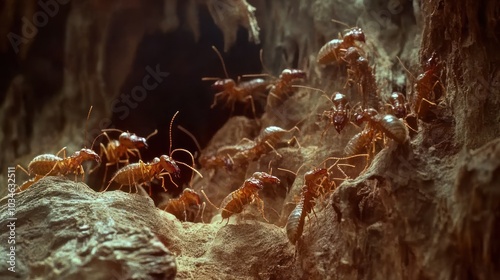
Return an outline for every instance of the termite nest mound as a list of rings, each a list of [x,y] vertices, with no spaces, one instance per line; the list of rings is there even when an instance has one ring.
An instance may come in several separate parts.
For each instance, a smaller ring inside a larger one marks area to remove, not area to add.
[[[487,279],[499,277],[500,246],[494,238],[499,231],[499,165],[499,58],[495,48],[498,44],[500,5],[494,1],[401,2],[385,4],[370,0],[356,6],[336,1],[185,1],[163,1],[163,12],[126,36],[135,47],[116,49],[103,30],[96,48],[101,56],[92,61],[103,65],[85,86],[74,82],[89,76],[88,70],[77,70],[82,62],[73,56],[76,52],[92,53],[74,42],[86,36],[83,31],[69,37],[68,63],[71,67],[63,84],[74,94],[57,99],[61,102],[81,101],[80,115],[66,110],[62,113],[71,125],[60,123],[63,136],[82,129],[87,121],[94,130],[96,119],[88,111],[92,104],[96,116],[110,116],[117,129],[97,128],[96,144],[78,145],[73,135],[67,156],[47,153],[69,145],[61,140],[57,149],[52,148],[23,159],[30,180],[20,187],[27,192],[45,183],[48,177],[63,175],[80,181],[85,169],[90,185],[104,196],[119,188],[131,199],[152,197],[147,224],[169,250],[176,254],[179,278],[237,275],[245,278],[294,279],[356,278],[373,279],[469,279]],[[169,64],[156,91],[135,109],[118,94],[120,88],[133,89],[135,81]],[[154,7],[133,2],[126,12],[117,7],[73,5],[70,12],[80,15],[95,9],[119,14],[105,26],[109,28],[126,22],[120,17],[143,19],[131,10],[151,11]],[[159,42],[164,47],[173,44],[185,52],[169,49],[168,63],[155,65],[145,53]],[[192,98],[170,93],[183,87],[199,94]],[[10,91],[26,92],[19,77],[13,80]],[[117,112],[103,105],[115,100],[128,110]],[[167,34],[148,35],[141,39],[146,29],[159,29]],[[77,30],[78,23],[69,16],[69,30]],[[101,163],[88,168],[81,164],[84,160]],[[198,23],[209,18],[212,26],[207,29]],[[89,97],[74,98],[90,88]],[[4,104],[16,103],[12,93]],[[160,226],[155,227],[151,217],[158,217]],[[215,41],[206,34],[219,32]],[[139,69],[125,73],[118,68]],[[186,82],[181,86],[173,84],[175,80]],[[196,79],[185,78],[194,71]],[[196,104],[183,108],[180,103]],[[108,82],[103,90],[101,80]],[[161,98],[159,92],[170,92]]]

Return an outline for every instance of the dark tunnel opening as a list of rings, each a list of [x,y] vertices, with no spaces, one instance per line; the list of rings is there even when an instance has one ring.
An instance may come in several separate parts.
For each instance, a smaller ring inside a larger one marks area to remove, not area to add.
[[[237,104],[233,112],[221,102],[211,110],[211,107],[215,93],[211,88],[213,81],[202,81],[202,77],[216,77],[225,78],[223,68],[217,55],[211,47],[214,46],[221,51],[230,78],[236,80],[240,75],[261,73],[262,67],[259,58],[260,46],[249,42],[247,31],[242,28],[239,29],[236,43],[227,53],[223,52],[223,36],[206,9],[200,9],[200,37],[198,43],[193,39],[193,35],[181,27],[176,31],[164,34],[159,31],[145,35],[138,47],[132,69],[122,87],[120,94],[130,95],[135,87],[142,84],[145,76],[155,69],[169,74],[154,88],[146,93],[146,97],[125,114],[116,107],[112,117],[113,126],[118,129],[135,133],[144,138],[157,128],[159,133],[148,140],[149,149],[141,149],[142,161],[147,162],[161,155],[169,155],[169,124],[175,112],[179,111],[172,128],[172,150],[178,148],[186,149],[195,154],[197,148],[193,140],[186,134],[177,128],[179,124],[194,135],[202,148],[207,145],[213,135],[231,116],[244,115],[252,118],[254,114],[243,104]],[[179,186],[185,185],[191,180],[191,172],[187,167],[181,166],[181,178],[173,178]],[[104,168],[101,168],[88,180],[97,187],[101,185],[101,179],[104,174]],[[183,188],[176,188],[165,175],[165,184],[170,195],[178,195]],[[173,155],[174,159],[191,165],[191,159],[188,154],[179,152]],[[152,188],[154,200],[158,200],[158,193],[164,193],[160,182],[155,180]],[[108,169],[107,180],[111,178],[116,169],[113,165]],[[257,106],[257,114],[262,114],[263,106]]]

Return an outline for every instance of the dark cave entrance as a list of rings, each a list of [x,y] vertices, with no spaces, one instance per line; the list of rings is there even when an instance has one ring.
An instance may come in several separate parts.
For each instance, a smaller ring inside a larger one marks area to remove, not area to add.
[[[242,105],[237,105],[233,113],[222,102],[212,109],[210,108],[215,92],[210,88],[212,81],[202,81],[202,77],[225,77],[222,65],[212,46],[216,46],[221,52],[230,78],[235,79],[240,75],[261,73],[262,68],[259,58],[260,46],[249,42],[247,30],[239,28],[236,44],[226,53],[222,52],[224,43],[222,34],[211,18],[207,9],[200,9],[200,39],[196,43],[192,33],[183,28],[181,19],[181,27],[176,31],[165,34],[159,31],[144,36],[138,47],[133,67],[121,89],[120,94],[130,94],[137,85],[141,85],[145,76],[153,69],[169,73],[155,88],[147,92],[147,96],[129,111],[125,119],[122,112],[115,111],[111,120],[115,128],[136,133],[140,136],[146,136],[158,128],[158,134],[148,140],[149,148],[141,150],[142,159],[146,162],[160,155],[169,155],[169,124],[175,112],[179,111],[172,129],[172,149],[181,148],[186,149],[194,154],[197,150],[195,143],[176,127],[180,125],[192,133],[203,148],[209,141],[213,135],[231,116],[242,115],[252,116],[251,110]],[[181,166],[181,178],[175,180],[180,187],[191,179],[191,170]],[[174,159],[190,164],[191,158],[186,153],[174,153]],[[170,193],[175,195],[181,192],[181,188],[177,189],[167,178],[165,184]],[[164,192],[159,185],[153,187],[153,193]],[[263,108],[257,103],[257,115],[262,114]],[[108,179],[115,169],[111,166],[108,171]],[[104,172],[102,167],[98,173]],[[97,174],[98,178],[104,174]]]

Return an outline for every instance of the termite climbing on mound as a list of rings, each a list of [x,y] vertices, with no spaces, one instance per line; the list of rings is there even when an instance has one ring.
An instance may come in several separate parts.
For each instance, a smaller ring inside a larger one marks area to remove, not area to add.
[[[155,179],[160,179],[162,183],[162,188],[166,191],[163,174],[169,176],[171,182],[178,187],[178,186],[172,179],[172,175],[178,177],[180,173],[180,169],[177,164],[181,164],[189,168],[201,177],[203,177],[194,167],[179,161],[175,161],[172,157],[173,153],[177,151],[183,151],[190,155],[194,166],[194,156],[188,151],[180,148],[172,150],[172,136],[171,132],[174,119],[179,112],[177,111],[172,118],[169,128],[170,145],[169,147],[170,155],[163,155],[154,158],[152,162],[146,163],[141,160],[137,163],[130,164],[118,170],[109,182],[107,186],[103,191],[107,190],[114,181],[120,185],[120,189],[124,186],[129,186],[129,191],[131,191],[132,186],[135,186],[137,193],[137,187],[145,183],[150,182]],[[150,190],[150,196],[151,194],[151,188]]]
[[[221,222],[226,218],[228,224],[230,215],[241,213],[245,205],[255,202],[257,205],[261,213],[264,220],[268,221],[264,214],[264,203],[258,193],[267,185],[280,185],[280,179],[265,172],[255,172],[251,177],[245,180],[242,186],[225,197],[222,201],[220,207],[215,206],[208,198],[202,189],[202,193],[210,204],[217,209],[222,210],[221,214],[222,218]]]
[[[446,91],[439,78],[441,67],[439,59],[434,51],[428,60],[427,60],[423,66],[424,73],[419,74],[415,79],[413,74],[406,68],[401,60],[397,58],[403,69],[407,72],[414,82],[414,91],[412,95],[411,104],[412,109],[419,119],[428,122],[436,117],[433,111],[439,106],[435,102],[439,100]]]
[[[296,85],[295,87],[309,89],[318,91],[322,93],[324,97],[328,99],[332,104],[331,110],[325,110],[320,116],[328,120],[328,124],[322,134],[323,136],[328,130],[332,124],[339,134],[349,122],[351,111],[349,100],[346,95],[339,92],[334,92],[331,97],[328,97],[325,91],[316,88],[305,86]]]
[[[366,152],[368,150],[371,158],[375,152],[375,144],[378,138],[384,135],[400,144],[406,143],[409,139],[409,133],[404,122],[393,115],[387,114],[380,114],[374,109],[369,108],[355,114],[355,122],[360,125],[364,122],[368,122],[363,130],[352,137],[345,147],[344,151],[345,155],[350,156]]]
[[[72,155],[66,158],[66,147],[65,147],[55,154],[43,154],[35,157],[29,164],[27,170],[20,165],[16,166],[30,176],[35,175],[35,177],[22,184],[19,189],[21,191],[28,188],[37,181],[47,176],[65,175],[74,174],[77,181],[77,175],[81,175],[83,182],[85,172],[82,164],[86,161],[94,161],[99,164],[101,162],[101,158],[91,149],[83,148]],[[91,105],[87,117],[87,123],[92,109]],[[85,137],[86,139],[87,124],[86,122],[85,129]],[[58,157],[61,152],[63,153],[63,157]]]
[[[280,142],[286,134],[295,130],[299,130],[297,127],[287,130],[277,126],[269,126],[264,129],[261,132],[254,140],[245,139],[248,143],[241,147],[237,145],[233,148],[227,147],[224,149],[219,151],[215,154],[205,155],[200,158],[200,164],[205,168],[218,168],[223,167],[231,171],[235,166],[237,167],[246,165],[249,162],[256,160],[264,154],[265,154],[272,150],[279,156],[282,156],[275,150],[274,146]],[[290,141],[294,140],[298,143],[297,139],[293,136]]]
[[[286,228],[287,237],[292,244],[295,244],[302,234],[305,220],[305,218],[314,206],[314,200],[318,195],[318,191],[317,189],[319,185],[317,181],[328,176],[328,171],[324,168],[317,168],[307,172],[304,176],[304,185],[302,188],[301,198],[299,202],[294,209],[290,214],[287,221]]]
[[[356,167],[352,165],[344,163],[338,163],[342,160],[349,160],[355,158],[364,157],[368,154],[359,154],[354,156],[344,157],[330,157],[325,159],[321,164],[325,163],[329,160],[336,160],[329,168],[315,168],[309,171],[304,174],[304,184],[301,191],[301,197],[293,211],[289,214],[285,228],[289,240],[292,244],[296,244],[302,234],[306,217],[313,209],[315,205],[315,199],[330,193],[335,190],[336,186],[335,180],[343,181],[350,178],[349,177],[340,166]],[[344,178],[329,178],[332,174],[331,169],[336,166]]]

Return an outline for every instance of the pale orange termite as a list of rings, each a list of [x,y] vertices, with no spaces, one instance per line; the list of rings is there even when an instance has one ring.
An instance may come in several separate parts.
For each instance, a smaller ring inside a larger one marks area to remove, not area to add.
[[[284,69],[277,80],[273,82],[267,99],[267,103],[270,107],[274,107],[280,104],[285,101],[286,97],[294,91],[292,86],[295,82],[306,79],[307,75],[303,70],[297,69]]]
[[[157,134],[157,129],[146,138],[137,136],[136,134],[115,129],[104,129],[101,134],[96,137],[94,141],[100,136],[104,136],[107,138],[108,142],[105,147],[103,143],[100,143],[100,158],[104,155],[106,159],[105,170],[103,177],[101,189],[104,187],[104,183],[107,178],[108,167],[115,165],[118,169],[119,164],[129,165],[129,156],[133,156],[141,159],[140,148],[148,148],[147,140],[151,137]],[[112,131],[117,131],[122,133],[119,136],[118,140],[112,139],[109,137],[107,133]],[[90,173],[94,172],[101,165],[99,164],[90,171]]]
[[[145,163],[141,160],[137,163],[130,164],[118,170],[109,182],[104,191],[108,189],[113,182],[119,183],[120,187],[127,186],[131,189],[131,187],[135,186],[137,192],[137,186],[138,186],[156,179],[161,179],[162,183],[162,187],[166,192],[163,175],[168,175],[173,184],[177,186],[172,180],[172,175],[179,176],[180,170],[177,164],[181,164],[189,168],[201,177],[203,177],[194,167],[180,161],[176,161],[172,158],[172,154],[177,151],[182,151],[188,153],[191,157],[193,163],[194,165],[194,157],[190,152],[184,149],[176,149],[171,151],[169,155],[162,155],[159,157],[155,157],[151,163]],[[171,133],[173,121],[179,112],[176,112],[172,118],[169,129],[170,141],[169,151],[171,150],[172,144],[172,138]]]
[[[300,201],[292,211],[289,216],[287,220],[286,228],[287,236],[289,240],[292,244],[296,243],[302,234],[305,221],[305,218],[311,211],[314,206],[314,199],[318,197],[318,186],[317,181],[329,175],[327,169],[323,168],[316,168],[304,174],[304,185],[302,188],[301,198]]]
[[[16,167],[21,169],[29,175],[35,175],[36,177],[22,185],[19,189],[24,190],[33,184],[33,183],[46,176],[65,175],[74,174],[76,179],[78,175],[82,175],[82,181],[84,178],[84,170],[82,164],[85,161],[93,160],[100,164],[100,157],[92,150],[84,148],[79,151],[75,152],[72,156],[68,157],[65,156],[65,147],[57,153],[58,155],[61,151],[64,154],[62,158],[56,155],[50,154],[43,154],[36,157],[28,164],[28,171],[19,165]]]
[[[186,221],[190,220],[192,221],[197,218],[192,216],[187,214],[194,209],[197,212],[196,217],[200,210],[201,205],[203,204],[200,195],[195,191],[187,187],[178,198],[171,199],[167,202],[165,206],[160,207],[165,211],[170,213],[177,217],[180,220]]]
[[[266,91],[269,82],[263,79],[259,78],[241,82],[236,82],[232,79],[229,78],[222,56],[218,50],[213,45],[212,47],[220,59],[226,77],[225,79],[205,77],[201,80],[217,80],[211,87],[216,92],[211,108],[214,108],[217,104],[218,99],[225,99],[225,104],[231,106],[231,113],[232,113],[237,102],[245,104],[250,103],[254,117],[256,115],[256,111],[254,101],[255,96]]]
[[[241,213],[246,205],[251,203],[256,202],[264,220],[268,221],[264,214],[264,203],[259,196],[259,191],[263,189],[265,185],[276,185],[280,184],[280,179],[265,172],[255,172],[251,177],[245,180],[242,186],[225,197],[222,201],[220,207],[215,206],[208,198],[202,189],[203,194],[212,206],[222,211],[221,214],[222,218],[221,223],[224,219],[228,219],[227,223],[229,222],[229,218],[231,215]]]

